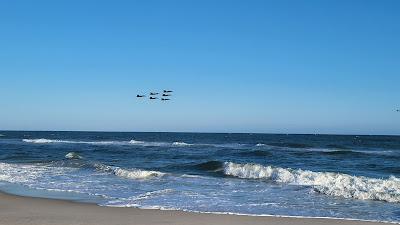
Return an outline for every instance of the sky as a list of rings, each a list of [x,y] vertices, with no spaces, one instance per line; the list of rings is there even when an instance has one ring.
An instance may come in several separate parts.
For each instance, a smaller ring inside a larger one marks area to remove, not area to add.
[[[133,1],[73,0],[45,1],[16,0],[0,0],[0,130],[74,130],[97,131],[255,132],[266,133],[400,134],[400,96],[400,1],[339,0],[333,1],[308,0],[278,1],[195,0],[191,1],[159,0]],[[174,90],[171,102],[166,102],[137,99],[136,95],[164,89]]]

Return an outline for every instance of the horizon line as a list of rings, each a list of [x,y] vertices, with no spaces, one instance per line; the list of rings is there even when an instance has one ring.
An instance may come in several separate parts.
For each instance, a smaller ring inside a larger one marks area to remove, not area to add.
[[[90,133],[88,132],[109,133],[182,133],[205,134],[253,134],[276,135],[312,135],[317,136],[319,135],[324,136],[329,136],[327,135],[334,136],[400,136],[400,134],[358,134],[324,133],[289,133],[257,132],[220,132],[204,131],[200,132],[192,131],[116,131],[94,130],[16,130],[18,129],[12,130],[14,129],[8,130],[1,130],[0,128],[0,132],[85,132]]]

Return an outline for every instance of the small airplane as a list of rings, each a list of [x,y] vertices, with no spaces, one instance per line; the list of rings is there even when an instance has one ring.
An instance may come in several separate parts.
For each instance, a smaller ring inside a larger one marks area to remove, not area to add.
[[[167,90],[163,90],[164,93],[170,93],[174,91]]]
[[[149,98],[150,100],[159,99],[157,97],[151,97]]]
[[[163,94],[162,96],[166,97],[167,96],[171,96],[171,94]]]
[[[147,97],[145,95],[139,95],[135,96],[138,98]]]
[[[154,92],[150,92],[150,95],[158,95],[160,93]]]
[[[161,98],[162,101],[167,101],[171,99],[165,98]]]

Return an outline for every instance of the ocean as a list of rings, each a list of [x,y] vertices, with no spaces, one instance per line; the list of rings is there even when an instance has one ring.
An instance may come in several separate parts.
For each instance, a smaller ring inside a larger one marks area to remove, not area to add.
[[[341,218],[365,220],[400,222],[400,136],[303,135],[264,134],[194,133],[86,132],[48,132],[0,131],[0,190],[13,194],[88,202],[110,207],[134,207],[147,209],[178,210],[209,213],[220,213],[259,216],[273,215],[278,216]]]

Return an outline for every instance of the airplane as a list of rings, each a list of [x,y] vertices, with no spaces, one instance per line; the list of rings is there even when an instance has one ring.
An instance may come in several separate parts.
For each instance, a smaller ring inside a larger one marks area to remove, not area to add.
[[[171,99],[165,98],[161,98],[162,101],[167,101]]]
[[[163,94],[162,96],[166,97],[167,96],[172,96],[169,94]]]
[[[135,96],[138,98],[147,97],[145,95],[139,95]]]
[[[156,97],[151,97],[148,99],[154,100],[155,99],[159,99]]]
[[[170,93],[174,91],[167,90],[163,90],[164,93]]]
[[[150,92],[150,95],[158,95],[160,93],[154,92]]]

